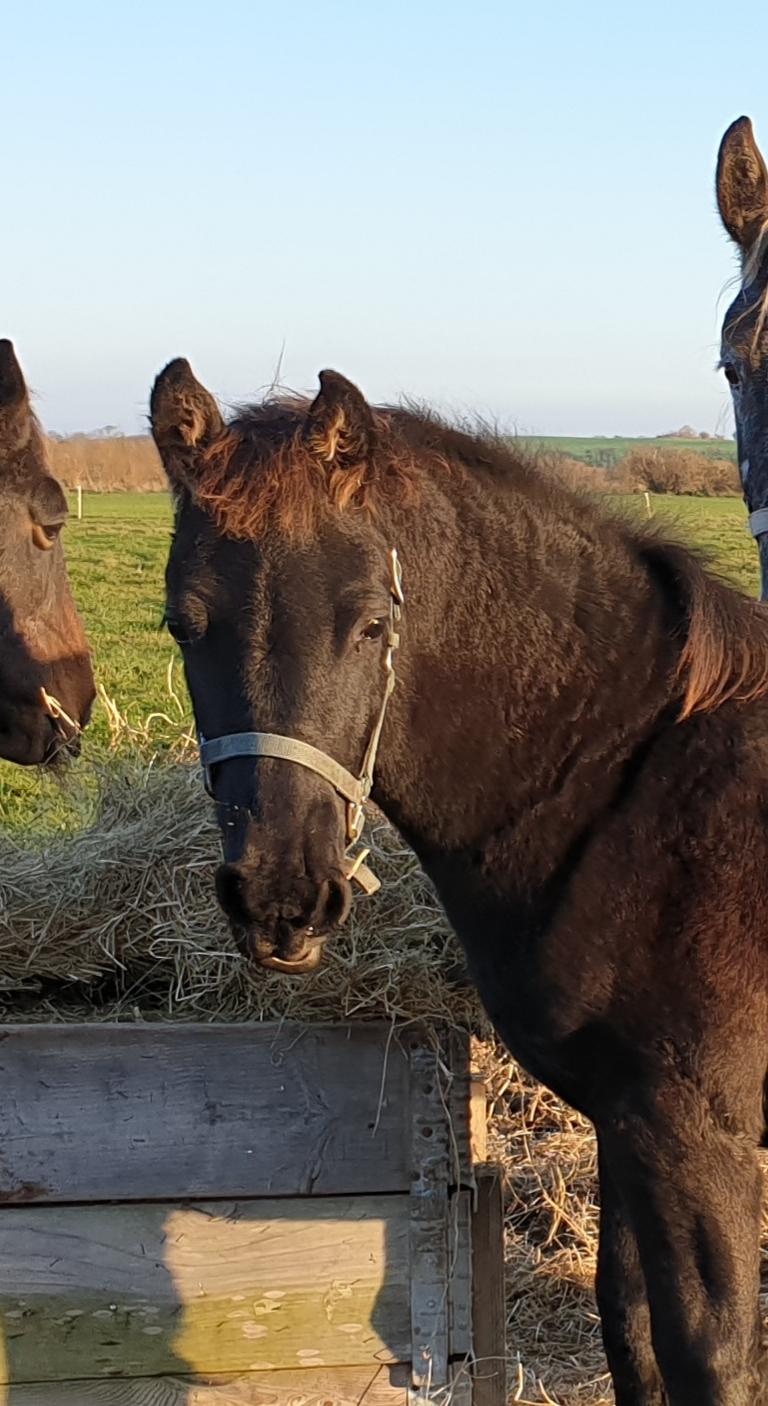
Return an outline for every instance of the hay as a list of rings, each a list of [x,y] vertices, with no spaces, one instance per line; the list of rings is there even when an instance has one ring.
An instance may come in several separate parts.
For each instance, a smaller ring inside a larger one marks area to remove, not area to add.
[[[371,843],[383,887],[376,899],[357,902],[351,922],[329,948],[328,959],[312,979],[269,974],[253,968],[237,954],[215,900],[211,875],[218,858],[218,834],[195,767],[171,762],[149,764],[139,756],[117,756],[101,771],[97,811],[87,828],[37,845],[0,839],[0,1018],[69,1019],[181,1018],[222,1021],[299,1019],[305,1021],[380,1018],[407,1022],[419,1016],[477,1029],[478,1007],[470,988],[451,979],[461,961],[457,946],[413,857],[382,822],[375,826]]]
[[[380,1019],[448,1023],[473,1032],[475,1059],[484,1073],[490,1094],[490,1156],[504,1164],[507,1194],[508,1343],[513,1401],[593,1406],[611,1401],[593,1293],[597,1222],[594,1141],[587,1123],[522,1073],[493,1035],[464,976],[460,953],[434,895],[411,853],[380,819],[372,827],[373,864],[384,885],[374,900],[356,899],[351,922],[329,947],[325,964],[311,977],[293,978],[253,970],[234,950],[212,893],[211,871],[218,858],[218,836],[194,766],[172,758],[150,760],[142,745],[122,749],[102,765],[83,770],[82,795],[70,799],[73,811],[88,812],[88,823],[74,833],[38,841],[0,837],[0,1021],[173,1020],[220,1021]]]

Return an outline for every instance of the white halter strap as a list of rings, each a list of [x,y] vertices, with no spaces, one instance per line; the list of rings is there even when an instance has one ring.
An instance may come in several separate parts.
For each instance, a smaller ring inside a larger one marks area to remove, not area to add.
[[[768,507],[763,507],[750,513],[748,519],[748,524],[749,530],[753,537],[757,539],[768,532]]]

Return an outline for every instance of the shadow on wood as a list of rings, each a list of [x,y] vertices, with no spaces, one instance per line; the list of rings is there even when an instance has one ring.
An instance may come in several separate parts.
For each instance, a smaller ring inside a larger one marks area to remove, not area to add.
[[[405,1388],[390,1388],[389,1364],[408,1364],[411,1358],[409,1208],[407,1196],[369,1197],[260,1202],[18,1208],[4,1214],[0,1234],[0,1306],[5,1340],[0,1401],[12,1406],[42,1406],[76,1390],[82,1403],[121,1402],[118,1388],[133,1384],[133,1401],[142,1402],[140,1380],[145,1380],[147,1403],[262,1402],[297,1389],[296,1373],[310,1370],[303,1387],[314,1386],[317,1372],[338,1383],[323,1399],[342,1402],[363,1382],[402,1400]],[[228,1397],[219,1396],[226,1376]]]
[[[166,1027],[4,1027],[0,1036],[0,1305],[0,1406],[287,1406],[294,1398],[337,1406],[405,1406],[410,1392],[451,1391],[455,1401],[468,1401],[472,1344],[473,1140],[477,1157],[483,1133],[484,1103],[477,1090],[471,1118],[467,1042],[451,1036],[441,1049],[412,1030],[395,1039],[391,1027]],[[481,1355],[498,1363],[504,1347],[486,1334]],[[499,1224],[487,1233],[501,1242]]]

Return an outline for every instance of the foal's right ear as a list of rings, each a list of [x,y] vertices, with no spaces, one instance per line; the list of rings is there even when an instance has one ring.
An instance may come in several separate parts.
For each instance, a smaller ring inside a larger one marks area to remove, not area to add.
[[[768,170],[755,140],[751,120],[747,117],[740,117],[727,130],[720,145],[717,167],[716,186],[719,211],[726,230],[733,241],[739,246],[743,257],[747,259],[768,218]]]
[[[327,465],[344,469],[365,463],[372,450],[374,435],[374,418],[370,407],[359,389],[343,375],[331,369],[319,372],[320,390],[308,409],[305,435],[312,448]]]
[[[224,423],[214,398],[197,380],[187,360],[180,358],[170,362],[156,378],[150,397],[150,417],[153,436],[169,477],[173,479],[175,472],[189,466],[188,450],[204,448],[223,432]]]
[[[30,436],[33,420],[26,383],[11,341],[7,339],[0,339],[0,453],[3,449],[18,450],[26,444]]]

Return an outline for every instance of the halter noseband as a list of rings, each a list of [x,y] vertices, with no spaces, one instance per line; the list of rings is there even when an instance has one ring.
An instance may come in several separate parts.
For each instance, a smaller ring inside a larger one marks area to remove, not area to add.
[[[749,531],[755,539],[759,539],[763,535],[768,533],[768,507],[763,507],[750,513],[748,517],[748,523]]]
[[[346,801],[347,842],[345,875],[348,880],[353,880],[369,895],[380,887],[379,881],[365,863],[369,851],[361,850],[353,856],[350,852],[360,839],[365,824],[364,806],[372,790],[376,759],[387,708],[396,680],[394,657],[400,642],[399,627],[404,601],[401,568],[396,548],[389,553],[390,575],[390,604],[384,654],[385,684],[382,702],[365,751],[360,773],[356,776],[322,751],[300,740],[277,734],[257,732],[235,733],[209,740],[199,735],[200,760],[208,793],[213,795],[211,770],[214,765],[236,757],[273,758],[298,764],[320,776]]]

